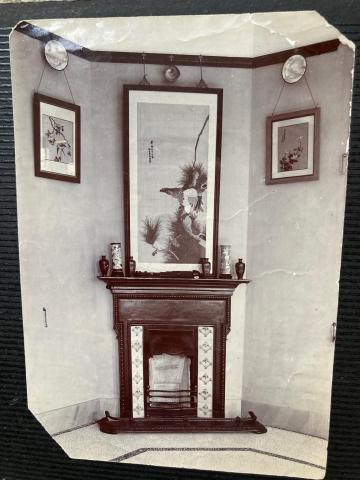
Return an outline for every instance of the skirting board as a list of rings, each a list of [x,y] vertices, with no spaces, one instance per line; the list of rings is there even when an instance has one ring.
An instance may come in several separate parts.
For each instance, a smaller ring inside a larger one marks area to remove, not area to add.
[[[246,411],[253,410],[264,425],[268,427],[273,427],[317,437],[324,439],[328,439],[329,431],[329,419],[330,413],[327,415],[314,412],[291,409],[293,408],[242,400],[242,411]]]
[[[105,409],[111,411],[115,416],[119,414],[119,398],[99,398],[90,400],[80,403],[41,413],[32,413],[49,434],[53,435],[59,433],[76,428],[94,423],[103,417]]]

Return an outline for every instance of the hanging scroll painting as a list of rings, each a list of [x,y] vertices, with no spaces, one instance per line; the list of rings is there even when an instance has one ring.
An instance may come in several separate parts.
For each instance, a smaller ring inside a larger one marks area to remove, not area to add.
[[[126,236],[125,255],[135,257],[139,271],[153,272],[198,270],[201,257],[208,257],[213,267],[212,274],[216,271],[221,135],[222,89],[176,88],[136,85],[125,85],[124,90],[124,116]]]

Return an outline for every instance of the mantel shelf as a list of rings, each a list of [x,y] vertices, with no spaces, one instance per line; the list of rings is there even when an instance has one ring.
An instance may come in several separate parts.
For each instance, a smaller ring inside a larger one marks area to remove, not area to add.
[[[191,278],[172,278],[150,277],[125,277],[97,276],[101,281],[105,282],[108,289],[117,288],[128,288],[155,289],[159,288],[170,289],[182,289],[186,288],[194,290],[198,289],[221,290],[235,290],[235,288],[241,284],[251,283],[249,279],[233,279],[211,278],[201,278],[197,279]]]

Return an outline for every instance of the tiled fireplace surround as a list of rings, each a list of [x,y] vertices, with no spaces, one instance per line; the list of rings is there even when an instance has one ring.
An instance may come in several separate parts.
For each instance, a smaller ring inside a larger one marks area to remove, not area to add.
[[[98,422],[101,430],[107,433],[119,433],[123,431],[191,431],[198,430],[219,431],[246,430],[262,433],[267,430],[258,422],[252,411],[249,418],[225,419],[225,375],[226,339],[231,327],[231,297],[236,287],[249,282],[248,280],[216,279],[150,278],[99,277],[111,292],[113,300],[113,325],[118,341],[119,356],[120,408],[120,417],[112,417],[108,411],[105,417]],[[186,329],[193,330],[196,367],[196,405],[192,416],[173,415],[171,411],[167,414],[155,417],[150,412],[147,401],[147,388],[148,378],[145,368],[148,332],[157,329],[164,329],[178,336]]]
[[[198,340],[197,351],[197,417],[211,418],[213,415],[213,398],[212,387],[214,383],[213,370],[214,340],[214,326],[197,326],[197,336]],[[145,400],[146,394],[145,389],[146,381],[144,377],[144,370],[145,362],[149,360],[144,356],[143,345],[143,337],[144,325],[132,325],[130,328],[131,345],[132,393],[132,418],[144,418],[145,414]]]

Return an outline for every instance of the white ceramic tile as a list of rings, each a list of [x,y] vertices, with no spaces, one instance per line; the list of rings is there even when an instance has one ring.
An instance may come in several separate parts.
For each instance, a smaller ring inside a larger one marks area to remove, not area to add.
[[[132,373],[132,390],[133,418],[140,418],[144,417],[144,388],[143,365],[143,326],[131,326],[131,351]]]
[[[212,417],[213,399],[213,356],[214,348],[213,344],[214,328],[211,326],[198,327],[198,393],[197,416],[200,417]]]

